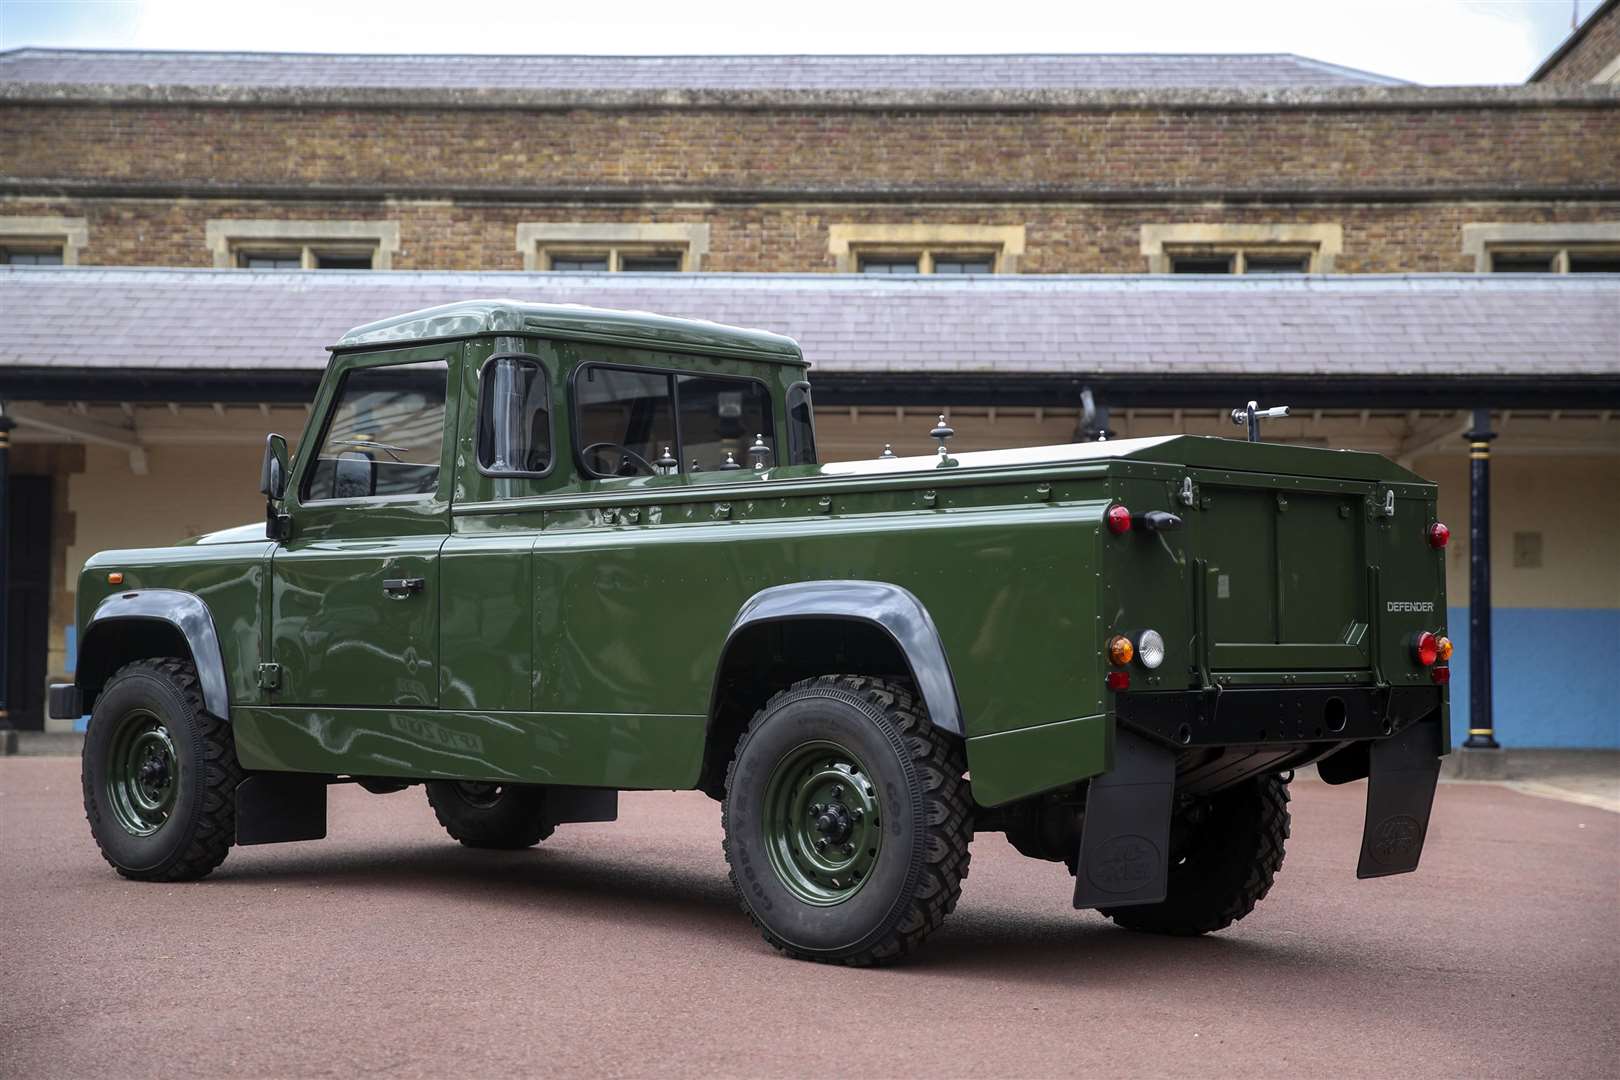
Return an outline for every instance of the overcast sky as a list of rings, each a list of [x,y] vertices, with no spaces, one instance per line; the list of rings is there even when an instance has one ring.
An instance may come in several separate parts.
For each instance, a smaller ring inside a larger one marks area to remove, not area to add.
[[[616,0],[588,3],[540,0],[1,0],[0,49],[24,46],[337,52],[683,54],[704,53],[1037,52],[1289,52],[1428,84],[1520,83],[1569,32],[1572,9],[1587,17],[1602,0],[1047,0]]]

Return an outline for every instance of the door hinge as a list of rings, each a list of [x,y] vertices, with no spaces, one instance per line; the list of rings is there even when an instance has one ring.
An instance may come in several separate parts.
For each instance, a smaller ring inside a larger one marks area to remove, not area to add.
[[[273,690],[279,688],[281,677],[281,668],[279,664],[273,663],[260,663],[257,668],[257,684],[260,689]]]

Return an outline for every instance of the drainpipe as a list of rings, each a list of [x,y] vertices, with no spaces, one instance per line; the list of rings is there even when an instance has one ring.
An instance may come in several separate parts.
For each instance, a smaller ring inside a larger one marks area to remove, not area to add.
[[[9,673],[7,660],[10,652],[9,621],[9,540],[10,518],[9,493],[9,458],[10,434],[17,424],[5,411],[4,401],[0,401],[0,733],[11,729],[8,707]],[[11,736],[0,734],[0,753],[9,749]]]
[[[1501,778],[1505,771],[1500,748],[1494,733],[1492,684],[1491,590],[1489,473],[1490,443],[1497,435],[1490,430],[1490,409],[1474,409],[1472,429],[1464,434],[1470,445],[1470,478],[1469,731],[1461,757],[1461,770],[1464,776],[1482,779]]]

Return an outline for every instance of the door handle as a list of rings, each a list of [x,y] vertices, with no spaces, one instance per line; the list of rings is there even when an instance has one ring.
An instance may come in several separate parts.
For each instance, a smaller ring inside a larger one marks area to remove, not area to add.
[[[407,595],[421,592],[425,587],[425,579],[420,577],[413,577],[409,578],[396,578],[384,579],[382,583],[382,590],[388,594],[400,594]]]

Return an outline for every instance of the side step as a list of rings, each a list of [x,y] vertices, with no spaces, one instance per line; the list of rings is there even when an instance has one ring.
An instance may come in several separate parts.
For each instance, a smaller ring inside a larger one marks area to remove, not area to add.
[[[1167,894],[1168,850],[1175,780],[1175,753],[1121,727],[1116,732],[1114,769],[1092,779],[1087,794],[1074,897],[1075,908],[1113,907],[1162,902]]]

